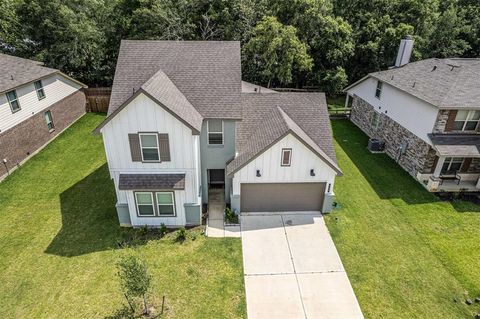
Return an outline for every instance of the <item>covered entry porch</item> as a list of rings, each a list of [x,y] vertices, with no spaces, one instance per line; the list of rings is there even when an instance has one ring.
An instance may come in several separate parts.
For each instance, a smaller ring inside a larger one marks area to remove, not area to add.
[[[476,135],[453,135],[439,134],[430,136],[436,151],[436,157],[431,170],[430,174],[417,174],[417,178],[421,181],[430,192],[475,192],[480,191],[480,153],[479,149],[480,143],[480,136]]]

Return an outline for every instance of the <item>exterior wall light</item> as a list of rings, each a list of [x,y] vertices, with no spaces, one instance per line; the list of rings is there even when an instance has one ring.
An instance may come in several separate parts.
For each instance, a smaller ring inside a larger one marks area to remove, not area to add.
[[[315,174],[314,169],[311,169],[310,172],[310,176],[313,176],[311,177],[315,176]]]
[[[259,169],[257,169],[256,172],[256,177],[261,177],[261,174]]]

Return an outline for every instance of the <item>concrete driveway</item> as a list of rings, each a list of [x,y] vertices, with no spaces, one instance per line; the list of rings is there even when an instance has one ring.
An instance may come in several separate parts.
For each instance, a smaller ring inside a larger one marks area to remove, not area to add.
[[[271,214],[265,215],[255,214],[243,215],[241,225],[247,307],[248,319],[265,318],[364,318],[333,242],[322,217],[319,213],[292,213],[282,214]]]

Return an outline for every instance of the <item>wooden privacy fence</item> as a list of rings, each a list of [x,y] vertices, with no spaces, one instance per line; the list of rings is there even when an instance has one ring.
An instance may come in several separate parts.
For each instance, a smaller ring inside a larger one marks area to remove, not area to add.
[[[111,92],[111,88],[105,87],[101,87],[95,88],[89,88],[83,89],[86,97],[86,112],[90,112],[107,113],[110,99]]]

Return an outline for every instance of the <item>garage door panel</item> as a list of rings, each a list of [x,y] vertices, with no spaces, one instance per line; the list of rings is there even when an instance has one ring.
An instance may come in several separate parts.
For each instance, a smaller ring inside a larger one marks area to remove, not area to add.
[[[246,184],[241,184],[241,208],[242,212],[265,212],[298,211],[321,211],[323,203],[323,199],[325,190],[325,183],[264,183]]]

